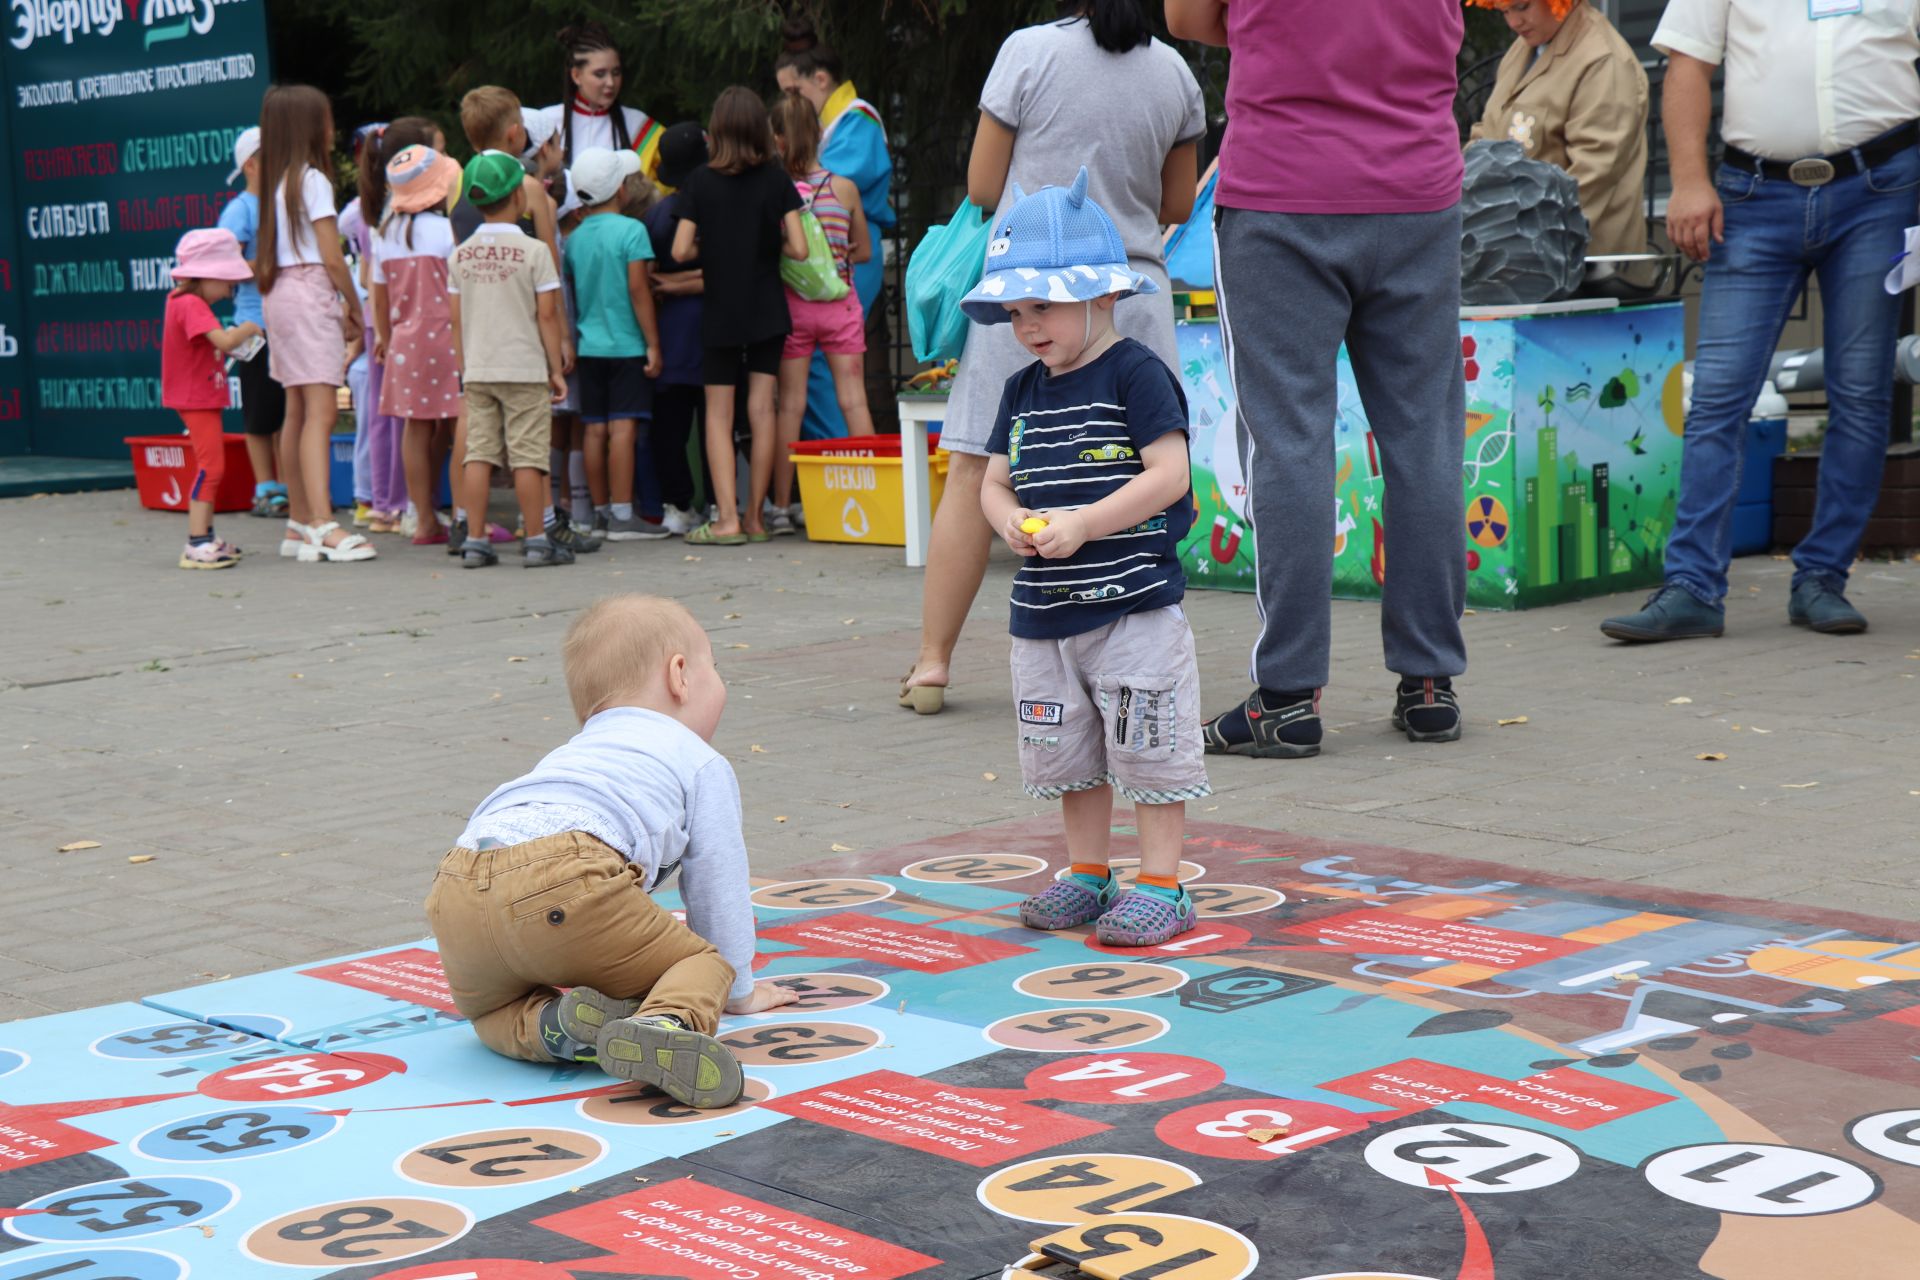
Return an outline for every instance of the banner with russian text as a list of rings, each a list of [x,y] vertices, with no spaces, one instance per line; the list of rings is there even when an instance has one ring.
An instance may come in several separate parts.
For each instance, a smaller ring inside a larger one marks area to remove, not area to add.
[[[0,323],[33,359],[18,400],[32,453],[124,458],[126,436],[179,430],[179,420],[160,405],[160,331],[175,243],[187,230],[214,225],[224,205],[239,192],[227,185],[235,136],[258,119],[260,99],[270,81],[265,0],[10,0],[2,23],[11,171],[4,232],[0,232],[0,286],[11,276],[12,294],[0,287]],[[7,432],[5,397],[14,366],[0,361],[0,434]],[[6,309],[9,295],[22,306],[18,333]]]

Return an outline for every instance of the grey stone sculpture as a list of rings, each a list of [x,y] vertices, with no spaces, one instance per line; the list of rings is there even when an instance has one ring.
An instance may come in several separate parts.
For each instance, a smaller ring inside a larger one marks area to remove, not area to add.
[[[1567,172],[1549,163],[1528,158],[1522,146],[1509,140],[1474,143],[1466,152],[1463,188],[1462,279],[1464,303],[1475,305],[1533,304],[1569,298],[1583,278],[1589,227],[1579,204],[1577,183]]]

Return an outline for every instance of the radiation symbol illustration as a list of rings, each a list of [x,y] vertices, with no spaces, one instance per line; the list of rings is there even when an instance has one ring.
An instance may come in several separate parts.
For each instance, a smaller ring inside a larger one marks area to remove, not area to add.
[[[1491,548],[1503,545],[1508,535],[1510,526],[1508,512],[1500,500],[1489,495],[1479,495],[1468,503],[1466,518],[1466,528],[1472,542],[1481,547]]]

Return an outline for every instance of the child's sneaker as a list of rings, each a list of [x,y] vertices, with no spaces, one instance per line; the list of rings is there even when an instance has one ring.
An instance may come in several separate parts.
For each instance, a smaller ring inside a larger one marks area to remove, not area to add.
[[[243,558],[244,553],[240,547],[223,539],[215,538],[214,545],[236,560]]]
[[[464,519],[455,518],[443,531],[447,545],[447,553],[450,557],[462,555],[468,538],[467,523]],[[421,539],[416,535],[415,544],[420,545]]]
[[[1176,901],[1136,887],[1120,895],[1097,920],[1095,928],[1097,940],[1108,946],[1143,947],[1160,946],[1195,927],[1197,915],[1191,896],[1182,888]]]
[[[793,536],[797,532],[787,508],[773,507],[765,516],[765,529],[770,536]]]
[[[788,506],[787,513],[789,519],[796,531],[804,532],[806,525],[803,503],[799,501],[795,501]]]
[[[665,504],[661,523],[671,535],[684,536],[699,527],[700,520],[691,510],[683,509],[670,504]]]
[[[556,546],[563,547],[576,554],[596,552],[601,549],[602,541],[573,523],[565,510],[555,509],[555,524],[547,529],[547,538]]]
[[[560,997],[557,1013],[559,1023],[566,1035],[584,1044],[595,1044],[603,1027],[619,1019],[632,1017],[639,1008],[640,1000],[614,998],[589,987],[581,986],[569,990]]]
[[[627,518],[612,517],[608,520],[605,537],[609,541],[657,540],[667,538],[670,534],[661,523],[647,521],[637,513]]]
[[[277,514],[275,507],[275,494],[268,490],[256,490],[249,514],[255,517],[270,518]]]
[[[595,1042],[601,1069],[612,1076],[653,1086],[683,1104],[702,1109],[724,1108],[738,1101],[744,1091],[744,1076],[736,1057],[715,1038],[683,1027],[672,1017],[621,1017],[605,1024]]]
[[[571,564],[575,562],[575,555],[568,547],[555,542],[550,538],[537,543],[528,543],[523,550],[523,567],[531,569]]]
[[[238,561],[238,557],[215,541],[197,545],[189,543],[184,547],[178,563],[179,569],[212,570],[232,568]]]
[[[361,501],[356,501],[352,517],[352,522],[355,527],[366,528],[371,524],[372,516],[372,509],[369,503]]]
[[[1055,930],[1075,927],[1100,918],[1119,891],[1111,877],[1098,892],[1077,876],[1071,874],[1051,884],[1044,891],[1023,901],[1020,907],[1021,921],[1030,929]]]
[[[462,568],[469,569],[492,566],[498,563],[498,555],[487,541],[469,536],[459,550],[462,560]]]

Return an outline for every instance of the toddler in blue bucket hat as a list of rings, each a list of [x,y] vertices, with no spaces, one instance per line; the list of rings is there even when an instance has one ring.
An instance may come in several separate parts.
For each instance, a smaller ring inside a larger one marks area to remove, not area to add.
[[[1011,593],[1012,670],[1023,781],[1029,796],[1061,801],[1071,869],[1020,908],[1025,925],[1050,931],[1093,923],[1100,942],[1116,946],[1159,946],[1195,926],[1195,907],[1179,881],[1185,802],[1212,793],[1204,768],[1194,641],[1181,606],[1186,584],[1177,549],[1192,523],[1185,399],[1176,376],[1147,346],[1116,333],[1112,310],[1124,297],[1157,291],[1154,282],[1131,269],[1114,222],[1088,195],[1084,167],[1070,188],[1048,187],[1029,197],[1014,188],[1010,207],[995,227],[982,281],[961,303],[978,324],[1009,323],[1036,362],[1007,380],[990,443],[981,503],[989,522],[1024,560]],[[1123,889],[1109,867],[1114,788],[1134,805],[1140,857],[1137,877]]]

